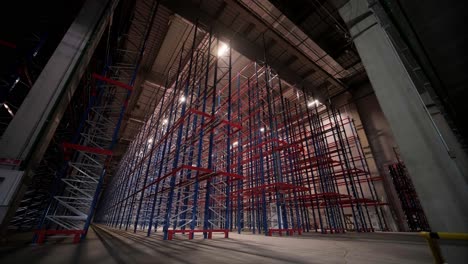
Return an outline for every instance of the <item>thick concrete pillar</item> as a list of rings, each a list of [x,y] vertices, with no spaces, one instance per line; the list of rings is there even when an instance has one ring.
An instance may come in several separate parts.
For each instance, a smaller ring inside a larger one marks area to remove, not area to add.
[[[71,98],[108,23],[118,0],[88,0],[84,4],[79,14],[72,24],[43,70],[2,137],[0,141],[0,192],[9,192],[8,196],[0,197],[0,230],[4,230],[13,215],[25,189],[27,181],[32,177],[34,168],[40,161]]]
[[[404,161],[407,167],[433,231],[458,232],[468,232],[468,186],[463,171],[454,160],[439,132],[435,127],[415,86],[387,35],[370,11],[366,0],[351,0],[338,10],[347,24],[382,109],[389,122]],[[457,244],[441,241],[443,254],[448,263],[468,263],[468,251],[466,245]]]

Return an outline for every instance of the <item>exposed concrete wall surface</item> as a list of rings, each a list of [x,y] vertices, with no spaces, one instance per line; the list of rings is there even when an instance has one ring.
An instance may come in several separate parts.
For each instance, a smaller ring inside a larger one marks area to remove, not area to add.
[[[441,93],[444,98],[450,105],[454,111],[457,119],[457,124],[464,134],[466,140],[468,140],[468,123],[465,116],[468,111],[468,105],[466,102],[468,95],[467,83],[468,83],[468,62],[468,34],[462,33],[468,22],[468,17],[466,14],[466,1],[456,0],[447,0],[443,1],[431,0],[425,0],[423,3],[418,1],[407,1],[399,0],[402,9],[406,14],[408,21],[411,25],[423,50],[429,61],[435,72],[434,76],[431,79],[437,78],[441,83]]]
[[[366,0],[352,0],[340,8],[340,13],[350,28],[350,32],[365,67],[382,109],[390,124],[401,153],[427,216],[430,224],[434,231],[457,232],[468,232],[468,198],[467,183],[461,169],[449,154],[446,147],[426,110],[421,98],[389,39],[384,31],[370,11]],[[467,246],[443,243],[442,248],[443,254],[449,263],[468,263],[468,258]]]
[[[381,109],[370,83],[365,83],[352,90],[353,97],[353,101],[359,115],[363,128],[366,133],[373,158],[375,160],[377,169],[379,174],[383,179],[383,187],[387,196],[387,200],[390,204],[392,209],[392,215],[394,216],[396,224],[395,231],[409,231],[406,221],[405,216],[403,211],[391,177],[388,171],[387,165],[393,163],[398,162],[394,152],[394,148],[398,148],[389,124]]]
[[[393,196],[389,189],[393,186],[392,180],[388,181],[385,172],[384,165],[393,162],[392,155],[392,148],[396,144],[392,141],[387,141],[381,138],[382,132],[379,130],[368,130],[367,126],[379,126],[381,121],[378,115],[378,110],[383,115],[374,96],[375,103],[377,104],[377,109],[374,109],[375,105],[369,105],[367,101],[365,104],[372,107],[363,111],[361,110],[362,100],[356,100],[357,96],[353,93],[343,93],[332,101],[342,112],[342,114],[348,116],[352,119],[364,153],[371,177],[377,177],[382,176],[383,180],[373,182],[380,202],[389,203],[391,206],[383,206],[386,224],[390,231],[401,231],[405,230],[396,223],[402,220],[395,217],[393,210],[395,205],[400,206],[399,200],[397,196]],[[359,90],[359,95],[363,94],[373,93],[372,87],[368,84],[367,86],[361,86]],[[391,151],[382,155],[379,148],[374,148],[374,145],[382,145],[380,148],[384,148]],[[381,129],[385,132],[388,127],[388,123],[386,128]],[[382,156],[387,158],[382,160]],[[379,141],[375,142],[376,137]],[[373,119],[370,117],[378,117]],[[390,131],[391,138],[393,138]],[[368,187],[364,184],[365,188]],[[363,98],[369,98],[367,96]]]

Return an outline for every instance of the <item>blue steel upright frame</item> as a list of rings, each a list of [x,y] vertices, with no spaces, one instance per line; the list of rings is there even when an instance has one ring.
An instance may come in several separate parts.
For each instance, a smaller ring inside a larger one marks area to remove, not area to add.
[[[106,174],[106,168],[117,140],[119,131],[129,98],[130,98],[151,28],[159,6],[159,1],[147,0],[137,0],[145,5],[136,4],[134,10],[135,14],[130,21],[129,33],[123,34],[121,39],[131,42],[134,46],[119,47],[112,55],[115,61],[111,62],[111,57],[106,58],[107,65],[104,70],[104,76],[93,74],[97,82],[87,109],[82,118],[80,127],[71,143],[64,143],[64,148],[70,157],[59,172],[53,192],[53,199],[40,222],[39,229],[44,229],[56,228],[70,230],[83,230],[85,236],[93,217],[94,209],[99,198],[104,178]]]
[[[362,232],[375,231],[368,208],[374,207],[378,218],[384,217],[380,207],[386,205],[377,200],[374,184],[357,137],[351,119],[328,105],[313,100],[306,93],[286,83],[265,63],[250,63],[237,73],[232,73],[232,57],[234,52],[211,32],[205,32],[194,25],[189,49],[180,51],[174,83],[166,82],[165,94],[129,148],[102,201],[97,219],[101,223],[117,228],[133,228],[134,232],[145,229],[147,235],[162,231],[162,239],[171,239],[176,233],[188,234],[191,239],[196,231],[209,239],[213,230],[244,231],[267,235],[277,232],[290,234],[312,231],[326,233],[336,233],[351,230]],[[227,53],[218,52],[225,48]]]

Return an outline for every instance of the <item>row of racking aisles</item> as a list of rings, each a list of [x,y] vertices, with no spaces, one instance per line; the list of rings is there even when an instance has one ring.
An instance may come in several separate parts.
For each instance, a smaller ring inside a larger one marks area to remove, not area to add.
[[[96,221],[112,227],[146,231],[148,235],[161,230],[165,239],[171,238],[174,233],[188,232],[193,239],[193,232],[202,232],[207,239],[210,230],[222,230],[263,234],[267,235],[278,231],[290,234],[306,232],[339,233],[348,231],[367,232],[387,229],[382,207],[387,205],[379,201],[374,182],[380,178],[371,176],[352,118],[331,105],[312,100],[305,92],[286,83],[265,63],[251,62],[243,66],[236,65],[240,70],[233,72],[232,49],[209,32],[198,38],[194,29],[193,43],[185,43],[186,50],[182,48],[174,82],[166,82],[164,95],[159,100],[122,159],[115,175],[111,176],[97,211]]]

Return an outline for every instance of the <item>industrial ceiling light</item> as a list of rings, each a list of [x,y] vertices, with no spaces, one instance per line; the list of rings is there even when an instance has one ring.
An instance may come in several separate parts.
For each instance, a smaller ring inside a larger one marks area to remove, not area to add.
[[[228,51],[229,47],[228,45],[222,42],[220,42],[220,47],[219,45],[217,56],[220,57],[224,55],[226,55],[224,54]]]
[[[148,141],[148,143],[152,143],[153,142],[153,138],[150,138]]]
[[[13,84],[11,88],[12,89],[15,87],[20,80],[20,79],[18,76],[17,78]]]
[[[14,113],[12,111],[8,106],[6,103],[7,102],[3,103],[4,108],[5,108],[12,117],[14,117]]]
[[[238,145],[238,141],[236,141],[231,145],[236,146]]]
[[[168,123],[168,119],[164,119],[162,122],[163,124],[167,124]]]
[[[307,106],[310,108],[311,107],[320,105],[320,103],[317,99],[309,102],[308,102]]]
[[[184,103],[186,100],[185,96],[183,96],[180,98],[180,102]]]
[[[260,128],[260,131],[263,132],[265,131],[265,128],[261,127],[263,128]]]

